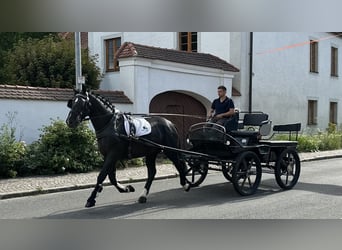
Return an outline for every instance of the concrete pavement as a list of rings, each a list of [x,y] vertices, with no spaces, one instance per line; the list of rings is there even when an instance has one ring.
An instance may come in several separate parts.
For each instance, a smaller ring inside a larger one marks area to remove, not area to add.
[[[20,178],[8,179],[4,179],[0,180],[0,199],[5,199],[23,196],[64,191],[88,188],[95,186],[98,171],[94,172],[77,174],[71,174],[52,176],[41,176]],[[122,183],[145,181],[147,176],[147,171],[146,167],[132,167],[128,168],[117,170],[117,179]],[[342,157],[342,149],[340,150],[327,151],[308,153],[300,153],[300,158],[302,162],[309,161],[333,158]],[[172,164],[159,164],[157,167],[157,172],[156,179],[172,178],[177,176],[177,172],[175,168]],[[104,181],[104,185],[110,185],[108,178]]]

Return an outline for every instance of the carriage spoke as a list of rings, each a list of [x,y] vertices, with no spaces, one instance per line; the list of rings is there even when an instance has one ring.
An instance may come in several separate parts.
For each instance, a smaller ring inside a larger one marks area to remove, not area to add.
[[[243,159],[242,163],[243,165],[243,169],[241,170],[247,171],[248,167],[248,165],[246,161],[246,159]]]
[[[246,182],[247,176],[243,179],[243,181],[241,185],[242,188],[244,188],[245,182]]]
[[[249,186],[252,187],[252,184],[250,176],[248,178]]]
[[[286,161],[284,158],[284,164],[283,162],[284,168],[283,172],[282,170],[282,175],[285,175],[285,184],[288,185],[290,181],[290,177],[294,177],[295,161],[292,155],[287,154],[286,157]]]
[[[239,179],[242,178],[244,178],[241,184],[241,186],[242,190],[245,186],[246,182],[247,179],[248,181],[249,187],[250,189],[253,185],[250,176],[251,174],[255,174],[254,173],[251,169],[253,165],[253,161],[252,160],[247,162],[245,158],[242,162],[241,172],[239,172]]]
[[[300,172],[300,161],[298,155],[298,154],[295,149],[285,149],[281,155],[280,154],[279,160],[276,164],[275,174],[276,180],[279,186],[284,189],[286,190],[290,189],[297,183]]]
[[[206,176],[208,171],[207,164],[204,162],[189,161],[188,163],[187,161],[187,168],[185,172],[186,180],[191,186],[192,187],[196,187],[202,183]]]
[[[261,166],[260,161],[256,153],[250,151],[246,151],[241,154],[236,160],[236,164],[233,169],[233,174],[232,172],[234,188],[237,192],[242,195],[250,195],[256,192],[260,182],[261,176]]]

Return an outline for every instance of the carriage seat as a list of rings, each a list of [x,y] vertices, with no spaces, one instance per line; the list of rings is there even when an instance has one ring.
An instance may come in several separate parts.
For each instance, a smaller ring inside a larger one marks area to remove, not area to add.
[[[261,139],[262,136],[268,136],[271,130],[271,122],[268,118],[268,114],[262,113],[249,113],[244,115],[243,124],[243,128],[248,128],[244,130],[240,130],[232,131],[229,134],[236,138],[240,138],[247,139],[247,143],[253,142],[254,143]],[[259,127],[257,128],[254,127]]]
[[[151,125],[146,119],[139,117],[140,118],[134,117],[133,117],[130,115],[124,114],[124,125],[127,136],[131,136],[138,137],[146,135],[151,133]]]

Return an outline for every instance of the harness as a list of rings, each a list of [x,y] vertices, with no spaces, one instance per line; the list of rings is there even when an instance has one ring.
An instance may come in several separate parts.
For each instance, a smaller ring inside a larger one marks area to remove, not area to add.
[[[129,113],[124,113],[118,112],[118,110],[114,107],[105,99],[99,96],[97,96],[112,112],[112,116],[108,123],[100,130],[95,130],[97,140],[100,140],[106,137],[115,136],[128,141],[128,158],[131,159],[132,157],[132,141],[138,141],[137,130],[132,115]],[[87,105],[89,105],[89,97],[87,93],[87,95],[81,94],[77,94],[75,97],[85,99]],[[81,116],[81,121],[90,120],[89,114],[81,112],[82,118]],[[146,131],[149,133],[151,132],[151,128],[149,124],[142,127],[146,130],[144,134],[147,134]],[[105,116],[108,116],[108,114],[104,115],[92,116],[91,119],[98,119]],[[120,126],[119,121],[121,124],[120,118],[123,117],[122,131],[120,131]],[[128,123],[129,129],[125,132],[125,121]]]
[[[108,123],[103,129],[96,131],[95,130],[97,140],[110,136],[116,136],[127,141],[128,143],[128,150],[127,155],[128,159],[132,159],[132,141],[137,141],[136,132],[132,117],[129,113],[116,113],[115,115],[114,113],[111,119]],[[123,131],[119,131],[119,125],[120,127],[119,120],[120,116],[124,117],[123,118],[123,123],[126,118],[127,120],[130,124],[130,129],[129,134],[125,134],[124,125],[125,124],[121,124],[123,125]]]

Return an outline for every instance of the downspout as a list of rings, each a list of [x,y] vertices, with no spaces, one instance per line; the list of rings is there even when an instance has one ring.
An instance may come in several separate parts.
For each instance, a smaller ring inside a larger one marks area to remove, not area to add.
[[[249,101],[248,110],[250,114],[252,111],[252,87],[253,69],[253,32],[250,32],[250,40],[249,57]]]
[[[81,53],[81,36],[80,32],[75,32],[75,73],[76,77],[75,81],[76,85],[76,89],[78,92],[82,91],[82,86],[85,82],[84,83],[84,79],[82,76],[82,72]]]

